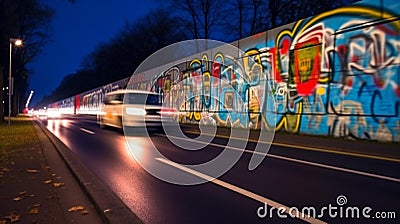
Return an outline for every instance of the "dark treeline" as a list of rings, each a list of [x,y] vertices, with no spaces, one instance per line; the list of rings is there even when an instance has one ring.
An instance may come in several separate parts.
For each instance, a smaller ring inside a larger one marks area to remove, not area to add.
[[[23,109],[28,96],[27,89],[29,85],[28,81],[33,72],[27,69],[27,65],[35,59],[41,52],[44,45],[47,41],[51,32],[50,24],[54,14],[54,10],[43,4],[43,0],[0,0],[0,91],[0,122],[4,120],[4,115],[8,114],[9,110],[8,106],[9,68],[10,59],[9,54],[11,38],[18,38],[23,40],[23,46],[19,47],[12,45],[12,63],[11,67],[14,86],[11,102],[11,115],[14,115]],[[59,0],[66,1],[72,3],[76,0]]]
[[[117,80],[125,78],[133,74],[136,67],[151,54],[159,49],[176,42],[184,40],[184,36],[176,28],[175,24],[178,24],[178,18],[172,16],[165,10],[160,9],[153,11],[131,24],[126,24],[116,36],[110,42],[99,44],[96,50],[86,57],[82,63],[82,68],[75,73],[66,75],[63,79],[60,84],[49,96],[45,96],[39,104],[40,107],[45,106],[49,103],[71,96]]]
[[[115,34],[115,38],[105,43],[100,43],[96,49],[91,54],[87,55],[81,66],[75,73],[66,75],[56,89],[49,95],[44,97],[36,107],[44,106],[50,103],[132,75],[136,67],[151,54],[163,47],[179,41],[193,39],[213,39],[228,42],[239,39],[285,24],[320,13],[327,10],[355,2],[355,0],[340,0],[336,1],[306,0],[299,1],[295,0],[173,0],[169,1],[153,0],[159,2],[159,7],[136,21],[126,23],[119,33]],[[49,34],[48,26],[53,14],[53,10],[40,5],[40,0],[0,0],[0,33],[1,49],[7,49],[7,39],[11,36],[23,38],[26,43],[24,47],[16,53],[20,54],[23,59],[17,66],[13,65],[25,81],[17,83],[21,95],[26,95],[28,77],[31,73],[25,69],[25,65],[37,55]],[[37,9],[33,13],[22,12],[28,15],[25,19],[29,22],[17,28],[9,24],[15,24],[15,18],[12,18],[9,8],[17,7],[12,4],[27,4],[33,2],[37,5],[29,9]],[[2,50],[0,57],[0,68],[3,73],[0,78],[0,84],[7,82],[7,51]]]
[[[12,115],[17,113],[18,108],[23,108],[21,105],[26,101],[28,84],[28,78],[32,71],[26,70],[26,65],[34,59],[41,51],[43,44],[48,37],[51,19],[54,15],[54,11],[44,5],[38,0],[0,0],[0,90],[2,91],[0,95],[0,121],[4,121],[4,113],[8,114],[9,109],[8,106],[9,58],[10,38],[19,38],[23,39],[23,47],[12,47],[12,76],[14,79],[14,89],[12,97]]]

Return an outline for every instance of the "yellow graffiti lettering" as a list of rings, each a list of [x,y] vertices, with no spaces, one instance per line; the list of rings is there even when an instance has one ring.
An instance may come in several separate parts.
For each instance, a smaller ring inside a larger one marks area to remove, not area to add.
[[[214,62],[218,62],[222,64],[224,64],[224,57],[222,53],[217,53],[214,58]]]
[[[295,114],[286,114],[279,123],[276,127],[276,130],[278,130],[282,128],[283,125],[285,129],[285,130],[293,133],[297,133],[298,132],[300,127],[300,123],[302,111],[302,102],[299,102],[297,105]]]
[[[201,113],[198,111],[194,112],[193,113],[195,121],[200,121],[201,117]]]
[[[204,66],[204,70],[209,70],[208,65],[208,56],[205,54],[203,54],[202,59],[202,65]]]
[[[260,75],[255,73],[257,71],[262,71],[263,69],[261,62],[261,57],[258,50],[256,49],[251,49],[245,53],[243,60],[243,64],[245,72],[248,78],[248,80],[253,80],[252,77],[253,76]],[[251,65],[249,59],[250,57],[254,57],[254,61],[255,63]],[[254,71],[254,75],[253,73]]]

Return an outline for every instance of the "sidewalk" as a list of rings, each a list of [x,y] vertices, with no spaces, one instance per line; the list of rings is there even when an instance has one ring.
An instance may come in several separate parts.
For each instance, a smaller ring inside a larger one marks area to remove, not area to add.
[[[40,142],[36,144],[13,150],[4,158],[0,158],[0,224],[17,222],[22,223],[83,223],[87,224],[108,223],[141,223],[141,221],[107,186],[97,179],[95,175],[88,171],[68,148],[45,128],[36,122],[32,121],[38,138]]]

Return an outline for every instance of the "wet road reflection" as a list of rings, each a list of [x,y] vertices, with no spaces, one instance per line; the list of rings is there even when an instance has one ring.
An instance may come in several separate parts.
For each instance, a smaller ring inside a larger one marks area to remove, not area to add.
[[[184,150],[173,145],[165,136],[158,134],[147,135],[135,133],[125,137],[122,131],[111,129],[100,129],[95,120],[80,117],[48,120],[42,120],[46,127],[70,148],[90,171],[96,175],[112,189],[124,202],[131,209],[146,223],[298,223],[299,220],[289,219],[285,220],[275,217],[271,219],[259,219],[256,212],[261,204],[247,195],[239,193],[244,189],[254,193],[258,198],[271,198],[286,205],[301,207],[303,205],[323,206],[335,200],[337,196],[342,194],[351,197],[351,202],[359,205],[367,204],[376,208],[390,210],[398,208],[394,195],[398,194],[399,184],[328,169],[324,169],[280,159],[269,157],[260,167],[253,171],[247,170],[251,155],[245,153],[237,164],[219,179],[231,185],[235,189],[230,189],[210,183],[187,186],[172,184],[155,177],[148,172],[157,172],[163,176],[181,177],[186,180],[199,178],[160,161],[159,157],[165,157],[178,163],[194,165],[212,159],[220,154],[221,149],[215,146],[196,151]],[[347,160],[354,164],[369,164],[372,168],[375,161],[362,159],[350,159],[344,156],[301,151],[303,157],[314,157],[316,161],[338,161]],[[300,150],[276,147],[275,151],[297,154]],[[384,165],[398,170],[398,166],[391,164]]]

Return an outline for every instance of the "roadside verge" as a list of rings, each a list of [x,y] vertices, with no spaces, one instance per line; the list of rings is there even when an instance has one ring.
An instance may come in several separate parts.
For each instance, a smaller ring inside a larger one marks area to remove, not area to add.
[[[66,165],[73,175],[83,190],[92,202],[95,208],[105,223],[120,224],[124,223],[135,224],[143,223],[138,216],[131,211],[127,206],[113,191],[97,178],[97,176],[88,170],[70,149],[47,129],[43,124],[37,121],[34,121],[35,125],[38,125],[51,142],[64,161]]]

